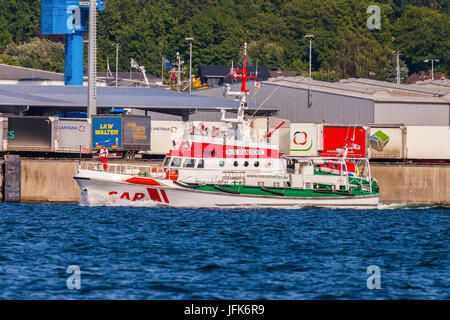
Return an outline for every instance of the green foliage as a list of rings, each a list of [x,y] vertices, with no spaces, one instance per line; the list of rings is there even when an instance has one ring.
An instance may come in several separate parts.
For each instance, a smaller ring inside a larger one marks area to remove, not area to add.
[[[323,71],[312,72],[312,79],[317,80],[329,82],[335,82],[339,81],[339,74],[337,71],[331,70],[321,70]]]
[[[397,65],[395,57],[394,59],[390,61],[386,69],[385,75],[383,80],[390,82],[396,83],[397,79]],[[408,68],[405,62],[404,62],[401,58],[399,62],[400,68],[400,74],[401,82],[403,83],[407,80],[408,76]]]
[[[4,53],[2,54],[0,54],[0,64],[3,64],[15,66],[20,66],[20,63],[18,59],[17,58]]]
[[[272,69],[283,69],[284,67],[283,56],[284,58],[284,52],[283,48],[274,42],[268,42],[261,40],[259,41],[252,41],[248,46],[248,55],[255,61],[257,60],[259,65],[264,65]]]
[[[184,39],[193,36],[193,65],[195,74],[200,64],[230,64],[232,60],[239,61],[244,41],[249,43],[249,52],[253,62],[273,68],[291,69],[300,73],[308,71],[309,45],[304,35],[314,34],[312,63],[316,79],[334,79],[337,72],[339,77],[371,77],[384,80],[388,75],[388,65],[394,58],[392,51],[399,50],[410,71],[414,72],[430,69],[423,60],[433,57],[441,60],[436,66],[437,71],[450,74],[450,17],[448,0],[343,0],[109,0],[107,10],[98,14],[98,69],[105,70],[108,56],[113,70],[115,66],[115,49],[111,44],[120,43],[119,71],[129,71],[131,56],[152,74],[161,75],[161,56],[174,62],[177,50],[187,63],[189,56],[189,42]],[[14,43],[16,47],[36,37],[40,30],[40,0],[3,0],[0,9],[0,54],[10,44]],[[33,52],[33,59],[25,59],[22,52],[22,58],[18,58],[20,64],[34,65],[61,71],[63,69],[60,56],[51,64],[46,54],[41,56]],[[375,4],[381,7],[381,30],[369,30],[365,24],[369,16],[366,12],[368,6]]]
[[[364,78],[370,78],[383,79],[385,76],[385,71],[388,64],[392,57],[392,50],[387,47],[383,47],[376,41],[365,37],[364,35],[356,34],[349,30],[344,30],[339,38],[337,46],[337,54],[335,58],[334,63],[338,70],[341,78],[347,77]]]
[[[46,70],[56,72],[63,72],[64,68],[64,45],[61,43],[56,43],[44,39],[34,38],[28,42],[21,44],[22,45],[9,44],[5,52],[6,54],[15,58],[19,61],[20,65],[25,67]]]
[[[449,74],[450,68],[450,15],[441,13],[435,10],[424,7],[420,8],[412,6],[408,6],[402,16],[396,21],[395,28],[395,35],[398,42],[398,46],[411,72],[415,73],[422,70],[427,70],[430,66],[423,61],[429,58],[437,58],[441,60],[436,69]]]
[[[303,73],[304,72],[309,72],[309,64],[307,61],[303,61],[303,60],[299,58],[295,60],[291,63],[290,70],[295,71],[299,74]]]

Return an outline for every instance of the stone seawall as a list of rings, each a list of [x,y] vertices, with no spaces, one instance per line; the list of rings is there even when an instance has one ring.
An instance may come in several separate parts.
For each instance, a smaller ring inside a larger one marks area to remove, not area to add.
[[[373,164],[371,168],[372,174],[379,182],[381,189],[381,203],[397,203],[443,205],[450,206],[450,166],[436,165],[401,165]],[[78,161],[72,160],[22,160],[21,180],[22,184],[22,202],[78,202],[81,190],[73,178],[77,169]],[[135,165],[150,165],[143,162]]]
[[[21,180],[22,184],[22,202],[78,202],[81,191],[78,185],[73,178],[76,173],[78,166],[78,161],[41,160],[22,160]]]
[[[380,199],[382,203],[399,203],[418,204],[441,205],[450,206],[450,166],[436,165],[379,165],[371,164],[372,175],[376,178],[380,185],[381,194]]]

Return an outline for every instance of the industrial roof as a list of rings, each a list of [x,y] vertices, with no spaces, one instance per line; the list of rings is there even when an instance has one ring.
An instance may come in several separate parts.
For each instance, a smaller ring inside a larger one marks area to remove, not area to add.
[[[58,73],[40,70],[33,69],[29,68],[0,64],[0,80],[5,80],[28,81],[40,81],[45,80],[60,81],[64,81],[64,76],[62,73]]]
[[[433,85],[437,86],[450,87],[450,80],[427,80],[423,81],[420,81],[416,82],[416,85]]]
[[[372,94],[376,92],[376,90],[354,86],[344,84],[340,83],[335,83],[315,80],[311,80],[311,84],[315,86],[323,87],[327,88],[338,89],[357,92],[359,93]],[[270,82],[274,82],[285,81],[308,84],[310,79],[302,77],[298,76],[299,77],[278,77],[269,79]]]
[[[225,109],[230,111],[237,110],[239,105],[237,101],[191,95],[168,90],[153,88],[111,87],[97,87],[97,107],[103,108],[116,107],[134,108],[161,112],[176,113],[180,113],[186,110],[194,110],[211,111]],[[0,106],[56,107],[58,108],[65,107],[87,107],[87,87],[77,86],[49,86],[27,85],[0,85]],[[272,107],[264,107],[260,108],[260,113],[270,113],[278,111]],[[249,110],[255,110],[259,107],[255,105],[249,105]]]
[[[443,96],[449,93],[446,91],[438,90],[421,86],[400,84],[383,81],[374,80],[370,79],[365,79],[361,78],[355,79],[351,79],[341,80],[340,84],[341,83],[347,84],[349,83],[353,83],[369,85],[373,86],[386,88],[403,90],[416,92],[434,95],[439,96]]]

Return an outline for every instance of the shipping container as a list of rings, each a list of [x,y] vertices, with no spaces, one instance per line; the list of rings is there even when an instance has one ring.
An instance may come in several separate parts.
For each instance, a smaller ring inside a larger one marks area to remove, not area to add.
[[[253,120],[254,136],[259,139],[263,138],[268,134],[270,134],[269,141],[273,144],[277,145],[281,154],[289,154],[290,146],[289,142],[290,138],[290,120],[273,117],[258,117]]]
[[[401,126],[393,126],[389,127],[383,126],[372,126],[371,124],[370,129],[369,143],[370,147],[370,159],[403,159],[405,156],[405,142],[406,138],[405,136],[406,132],[405,127]]]
[[[151,132],[151,138],[152,142],[150,154],[159,155],[166,155],[180,138],[181,139],[186,127],[187,133],[208,137],[218,137],[223,135],[227,130],[226,123],[222,122],[202,121],[192,121],[186,124],[185,122],[179,121],[152,121]]]
[[[146,151],[151,149],[151,118],[146,116],[128,115],[122,117],[122,130],[123,134],[122,138],[123,146],[123,150],[133,150]]]
[[[450,160],[450,126],[406,126],[406,154],[408,159],[427,159]]]
[[[290,155],[298,157],[304,156],[311,157],[319,156],[320,150],[324,149],[323,148],[323,127],[321,124],[307,123],[291,123],[290,128],[290,135],[289,139],[290,147]]]
[[[6,142],[5,150],[10,151],[23,151],[46,152],[53,152],[54,150],[53,132],[55,131],[55,118],[47,117],[35,117],[29,116],[25,117],[15,116],[8,117],[7,136],[3,141]]]
[[[165,155],[172,148],[175,141],[183,134],[184,126],[184,122],[180,121],[151,121],[151,140],[152,142],[151,147],[150,154],[161,155]]]
[[[90,150],[91,146],[91,119],[58,118],[56,122],[57,124],[56,128],[55,143],[55,152],[68,153],[78,153],[82,150]]]
[[[128,150],[133,151],[150,150],[151,142],[151,132],[150,117],[142,116],[131,116],[125,115],[121,116],[92,116],[92,149],[99,149],[103,147],[114,150]]]
[[[368,146],[369,131],[367,127],[357,126],[350,126],[324,125],[323,132],[323,149],[320,153],[320,156],[325,157],[337,157],[342,155],[347,147],[348,149],[347,157],[362,158],[367,158],[371,155]]]

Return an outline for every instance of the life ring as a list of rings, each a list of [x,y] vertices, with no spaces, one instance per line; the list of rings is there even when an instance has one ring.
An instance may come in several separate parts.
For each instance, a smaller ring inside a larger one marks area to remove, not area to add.
[[[170,180],[174,181],[178,180],[178,172],[175,170],[167,170],[166,173],[166,180]]]

